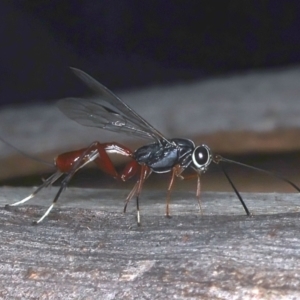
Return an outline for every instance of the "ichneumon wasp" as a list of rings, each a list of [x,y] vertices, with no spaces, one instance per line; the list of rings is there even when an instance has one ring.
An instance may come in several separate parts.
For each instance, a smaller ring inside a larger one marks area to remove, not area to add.
[[[22,200],[6,206],[16,206],[26,202],[32,198],[45,187],[50,186],[62,176],[65,176],[62,181],[52,203],[40,219],[33,223],[40,223],[51,211],[61,194],[77,171],[92,161],[104,172],[118,179],[125,181],[136,175],[138,179],[125,201],[124,212],[126,212],[127,205],[132,198],[136,196],[137,223],[140,224],[139,198],[144,182],[153,173],[162,173],[171,172],[171,178],[167,189],[166,216],[170,217],[170,198],[173,185],[176,177],[184,179],[183,171],[190,167],[195,171],[194,176],[197,180],[196,196],[201,210],[200,195],[200,176],[205,173],[212,162],[219,165],[242,205],[247,215],[251,215],[243,199],[233,183],[224,167],[223,163],[232,163],[271,175],[283,180],[300,192],[300,188],[288,179],[278,174],[224,158],[222,156],[213,154],[209,147],[204,144],[196,146],[192,140],[181,138],[168,139],[112,92],[83,71],[75,68],[70,69],[94,92],[97,98],[68,98],[58,101],[58,108],[69,118],[85,126],[98,127],[107,130],[131,135],[152,140],[152,142],[133,151],[125,146],[115,142],[107,143],[94,142],[85,148],[58,155],[55,159],[56,172],[49,177],[30,195]],[[131,159],[120,174],[116,170],[108,154],[112,153],[126,156]]]

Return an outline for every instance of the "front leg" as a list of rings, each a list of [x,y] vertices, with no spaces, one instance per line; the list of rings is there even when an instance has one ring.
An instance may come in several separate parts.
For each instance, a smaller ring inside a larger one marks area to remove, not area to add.
[[[196,196],[198,203],[199,207],[199,211],[201,215],[203,214],[203,210],[202,210],[200,194],[201,194],[201,188],[200,173],[196,172],[196,173],[185,176],[180,175],[180,179],[184,180],[188,180],[192,179],[197,178]]]
[[[173,187],[175,176],[180,178],[183,179],[183,177],[181,174],[184,170],[184,168],[179,164],[177,165],[175,165],[172,169],[172,173],[170,182],[168,187],[166,203],[166,217],[170,218],[170,213],[169,209],[171,193]]]
[[[166,217],[170,217],[170,212],[169,207],[171,195],[171,193],[173,186],[175,177],[177,177],[183,180],[192,179],[197,178],[196,199],[197,198],[200,213],[202,214],[201,199],[200,200],[201,185],[200,178],[200,174],[197,172],[194,174],[183,176],[182,173],[185,169],[181,166],[179,165],[175,165],[172,170],[172,174],[170,182],[168,188],[167,198],[166,205]]]

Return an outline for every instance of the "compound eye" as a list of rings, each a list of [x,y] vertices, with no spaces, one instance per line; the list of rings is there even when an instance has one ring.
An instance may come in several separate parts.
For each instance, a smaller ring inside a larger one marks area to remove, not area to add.
[[[192,157],[193,162],[197,169],[206,170],[208,166],[211,162],[211,152],[208,146],[204,145],[195,147]]]

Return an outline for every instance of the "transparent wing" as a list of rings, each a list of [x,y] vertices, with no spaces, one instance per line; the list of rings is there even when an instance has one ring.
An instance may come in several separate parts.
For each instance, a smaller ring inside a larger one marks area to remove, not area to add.
[[[74,73],[89,87],[95,92],[95,96],[88,98],[67,98],[63,99],[58,102],[58,107],[66,116],[84,126],[97,127],[102,128],[106,130],[123,133],[149,139],[154,139],[159,142],[163,140],[168,143],[171,143],[163,135],[144,119],[107,88],[87,74],[79,69],[71,68]]]

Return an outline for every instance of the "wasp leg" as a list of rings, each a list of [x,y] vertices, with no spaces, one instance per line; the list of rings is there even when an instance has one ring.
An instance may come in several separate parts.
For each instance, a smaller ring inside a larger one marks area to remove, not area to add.
[[[144,181],[149,177],[152,171],[151,170],[149,167],[143,164],[144,165],[138,165],[138,163],[134,162],[137,164],[136,167],[139,166],[140,170],[140,176],[138,181],[137,181],[127,197],[125,201],[125,203],[123,211],[125,214],[127,207],[127,206],[130,200],[136,195],[136,201],[137,219],[137,224],[140,225],[140,217],[139,200],[139,196],[141,192]]]
[[[200,174],[197,173],[196,176],[197,174],[197,182],[196,197],[198,202],[199,210],[199,211],[202,216],[203,212],[201,204],[201,200],[200,195],[201,191],[201,187]]]
[[[26,202],[31,199],[41,190],[45,187],[47,187],[51,185],[63,175],[64,174],[59,171],[57,171],[45,180],[44,180],[43,184],[38,187],[34,192],[27,197],[25,198],[20,201],[10,204],[6,204],[5,207],[8,208],[11,206],[17,206]]]
[[[94,142],[88,147],[83,149],[62,154],[58,156],[56,160],[56,164],[58,168],[64,171],[63,173],[67,174],[61,183],[60,187],[52,203],[42,217],[33,224],[37,224],[44,220],[44,218],[48,216],[50,212],[53,208],[62,192],[63,192],[74,175],[77,171],[89,163],[94,161],[99,168],[106,173],[116,178],[120,178],[113,165],[112,162],[107,153],[115,153],[127,156],[132,156],[132,151],[125,147],[119,144],[115,143],[106,143],[102,144],[98,142]]]
[[[181,174],[184,170],[184,168],[178,164],[179,165],[175,165],[172,170],[171,180],[170,181],[167,192],[166,207],[166,217],[170,218],[171,217],[170,214],[169,206],[170,204],[171,192],[173,187],[175,176],[180,178],[183,179],[184,177],[183,178]]]
[[[125,181],[134,176],[138,168],[139,167],[135,166],[139,164],[135,161],[131,161],[129,162],[120,176],[117,172],[108,154],[118,154],[123,156],[132,157],[134,153],[130,149],[120,144],[112,142],[114,143],[102,143],[104,144],[96,143],[96,147],[99,153],[99,155],[95,160],[96,165],[104,172],[116,178],[121,179]]]
[[[141,172],[141,167],[137,162],[133,160],[134,161],[129,162],[124,169],[120,177],[123,181],[127,181],[127,180],[135,175],[138,171]],[[138,180],[127,197],[125,201],[125,203],[123,211],[125,214],[127,207],[127,206],[131,199],[133,198],[137,191],[139,183],[139,180]],[[148,168],[147,173],[145,179],[148,178],[152,171]]]
[[[175,168],[173,168],[170,182],[168,188],[167,192],[166,207],[166,214],[165,212],[166,217],[170,218],[171,217],[170,214],[169,208],[170,202],[170,198],[173,185],[175,176]]]
[[[140,217],[139,200],[139,196],[141,192],[143,184],[147,177],[150,175],[151,171],[151,170],[147,165],[143,164],[142,163],[141,168],[140,177],[137,183],[136,197],[136,201],[137,219],[137,223],[139,227],[140,225]]]
[[[70,181],[76,172],[83,167],[89,163],[93,161],[99,156],[99,152],[98,151],[93,149],[94,143],[89,147],[87,148],[82,153],[78,160],[76,161],[61,183],[60,187],[52,203],[47,210],[42,216],[39,220],[33,222],[33,224],[37,224],[43,221],[45,217],[47,217],[57,202],[58,199],[60,195],[67,186]]]
[[[132,151],[127,148],[115,143],[105,143],[93,142],[89,147],[61,154],[56,158],[55,163],[57,169],[64,173],[69,173],[76,163],[78,168],[83,166],[84,161],[89,159],[89,155],[91,155],[94,151],[98,153],[98,157],[95,157],[94,161],[98,168],[107,174],[115,178],[120,178],[108,154],[113,153],[119,154],[125,156],[132,157]]]
[[[138,180],[128,195],[125,201],[124,210],[123,208],[123,213],[126,213],[127,207],[127,206],[130,201],[134,196],[136,193],[138,186],[139,182]]]
[[[117,143],[105,143],[93,142],[89,147],[61,154],[55,159],[55,164],[58,171],[44,181],[42,185],[37,188],[32,194],[22,200],[6,206],[6,207],[19,205],[26,202],[32,198],[42,189],[51,185],[63,175],[66,175],[62,181],[59,189],[54,198],[52,203],[42,217],[33,224],[38,224],[46,217],[47,217],[55,205],[58,199],[76,172],[90,162],[95,162],[100,169],[106,173],[114,177],[125,181],[135,175],[135,174],[139,168],[139,164],[135,161],[130,162],[124,170],[121,175],[118,174],[111,160],[108,155],[108,153],[114,153],[129,157],[133,157],[133,154],[131,150]],[[135,188],[137,189],[133,190],[133,195],[137,192],[139,185]]]
[[[181,174],[177,177],[179,177],[183,180],[187,180],[194,179],[196,176],[197,180],[196,195],[196,197],[198,202],[199,210],[199,211],[202,216],[203,212],[201,204],[201,196],[200,198],[201,190],[201,184],[200,175],[198,172],[196,173],[185,176],[182,176]]]

